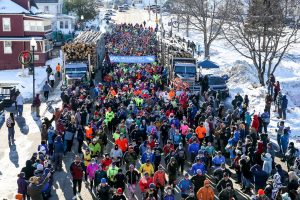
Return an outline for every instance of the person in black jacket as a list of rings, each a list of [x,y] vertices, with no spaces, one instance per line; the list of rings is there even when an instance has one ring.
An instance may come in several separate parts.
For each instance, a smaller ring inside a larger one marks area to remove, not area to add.
[[[140,177],[140,175],[138,171],[133,167],[135,166],[131,164],[129,167],[129,169],[126,173],[125,175],[127,180],[129,192],[130,192],[132,198],[134,197],[136,190],[136,185]]]
[[[225,188],[220,192],[219,196],[219,200],[237,199],[235,192],[231,184],[230,183],[226,183],[226,188]]]
[[[194,191],[195,197],[197,193],[200,188],[204,186],[204,182],[206,178],[202,173],[201,169],[198,169],[197,172],[197,174],[192,177],[191,180],[194,186]]]
[[[97,188],[97,196],[98,200],[109,200],[111,195],[110,187],[107,182],[106,178],[102,178],[101,181],[100,185]]]
[[[240,160],[239,163],[240,163],[240,167],[242,175],[242,191],[245,192],[250,192],[250,181],[252,177],[252,174],[250,170],[251,165],[250,164],[249,157],[243,155]]]
[[[32,166],[33,164],[31,160],[27,160],[26,163],[25,167],[21,168],[23,169],[20,171],[25,173],[25,179],[28,180],[29,180],[30,177],[34,176],[34,174],[35,168]]]
[[[115,186],[117,188],[122,188],[123,192],[125,190],[126,176],[122,173],[122,169],[120,169],[122,168],[118,169],[118,173],[116,174],[114,178],[115,178],[116,181]]]
[[[231,184],[231,187],[233,187],[233,184],[229,177],[227,173],[225,173],[224,172],[223,177],[218,183],[216,187],[218,191],[219,192],[220,192],[225,189],[226,189],[227,185],[227,184]]]

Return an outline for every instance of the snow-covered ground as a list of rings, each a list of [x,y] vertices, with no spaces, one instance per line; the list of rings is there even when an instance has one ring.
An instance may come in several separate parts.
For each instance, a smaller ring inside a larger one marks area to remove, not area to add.
[[[32,98],[32,94],[33,86],[32,82],[33,80],[32,75],[28,75],[28,69],[27,67],[24,71],[25,76],[22,75],[22,69],[8,70],[4,70],[0,71],[0,75],[1,79],[0,83],[12,83],[17,84],[16,88],[20,91],[25,99],[29,99]],[[62,59],[58,57],[47,61],[45,66],[37,67],[35,69],[35,79],[36,79],[35,83],[36,93],[40,92],[44,83],[45,82],[47,78],[46,67],[48,65],[52,66],[53,73],[55,70],[55,66],[56,68],[57,63],[62,63]]]
[[[210,55],[210,60],[218,64],[221,68],[208,73],[215,73],[219,75],[225,74],[229,75],[228,85],[230,89],[231,97],[234,97],[238,91],[243,96],[247,94],[250,100],[250,111],[263,112],[265,104],[264,102],[264,98],[267,91],[265,87],[261,87],[255,74],[256,70],[252,64],[251,61],[243,57],[238,53],[224,40],[218,38],[212,45]],[[291,136],[291,140],[296,142],[296,147],[300,147],[300,140],[298,143],[297,141],[300,136],[300,100],[300,70],[299,66],[300,62],[300,55],[298,49],[300,49],[300,44],[298,43],[293,46],[289,51],[286,57],[282,61],[276,72],[274,73],[276,80],[280,81],[283,93],[287,95],[289,102],[287,116],[286,125],[291,127],[292,132]],[[128,11],[123,13],[119,13],[115,16],[111,18],[117,23],[122,23],[126,22],[139,23],[146,21],[148,26],[155,26],[155,14],[151,13],[149,21],[149,12],[141,9],[131,9]],[[173,28],[173,35],[184,37],[188,40],[193,41],[203,47],[202,34],[198,32],[191,30],[188,38],[185,36],[186,32],[184,29],[177,32],[177,29]],[[269,128],[270,135],[273,140],[276,136],[275,129],[278,121],[277,117],[277,113],[273,112],[271,115],[271,122]],[[173,17],[168,14],[163,13],[162,19],[167,38],[170,27],[168,24]],[[204,60],[203,56],[201,56],[197,59]],[[274,106],[272,106],[272,110],[274,110]]]

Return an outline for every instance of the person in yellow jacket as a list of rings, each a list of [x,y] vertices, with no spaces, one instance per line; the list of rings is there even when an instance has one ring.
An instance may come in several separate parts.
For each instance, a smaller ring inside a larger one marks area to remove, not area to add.
[[[142,164],[139,170],[140,173],[143,174],[146,172],[151,176],[154,174],[154,168],[149,159],[145,162],[147,163]]]
[[[119,168],[117,167],[115,162],[113,162],[112,165],[110,165],[107,171],[107,176],[109,181],[109,185],[112,187],[114,187],[116,182],[115,177],[115,176],[118,172]]]
[[[86,149],[84,153],[83,151],[83,158],[85,169],[86,172],[86,169],[91,160],[92,157],[91,156],[90,150],[88,149]],[[85,180],[87,180],[87,173],[85,173]]]
[[[91,141],[93,142],[89,144],[89,148],[91,152],[91,157],[93,158],[98,157],[100,152],[101,152],[101,147],[96,138],[95,138]]]
[[[136,104],[136,106],[140,109],[141,108],[144,101],[141,97],[137,97],[135,98],[134,99],[134,100]]]

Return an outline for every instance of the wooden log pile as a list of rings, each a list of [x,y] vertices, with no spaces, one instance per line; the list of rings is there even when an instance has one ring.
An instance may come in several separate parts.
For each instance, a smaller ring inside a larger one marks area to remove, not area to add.
[[[61,47],[63,52],[65,53],[66,59],[68,62],[73,61],[87,61],[88,59],[88,55],[90,54],[92,66],[96,63],[97,55],[97,42],[100,38],[101,34],[101,32],[89,31],[85,31],[81,33],[72,41],[74,42],[70,43],[66,43],[65,45]]]

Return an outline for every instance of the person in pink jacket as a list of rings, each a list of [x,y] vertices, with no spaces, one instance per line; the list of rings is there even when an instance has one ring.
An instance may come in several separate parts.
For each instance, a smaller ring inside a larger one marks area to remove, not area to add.
[[[90,163],[88,164],[86,172],[90,181],[90,185],[91,189],[92,189],[94,185],[95,173],[99,168],[99,165],[96,163],[95,158],[92,158]]]

